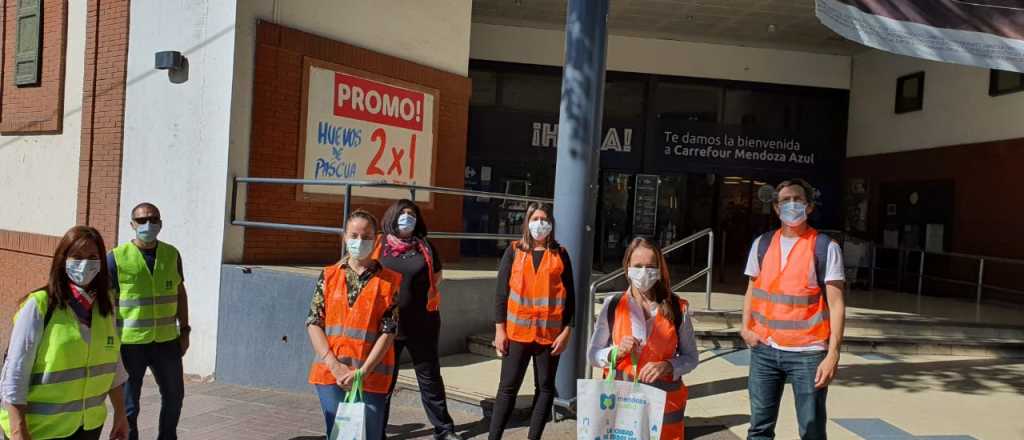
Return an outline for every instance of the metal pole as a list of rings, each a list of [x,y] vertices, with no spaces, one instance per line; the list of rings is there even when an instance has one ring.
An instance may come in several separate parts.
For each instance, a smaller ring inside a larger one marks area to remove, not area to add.
[[[342,222],[343,226],[347,224],[347,221],[350,215],[351,204],[352,190],[352,185],[346,185],[344,200],[343,214],[344,216]]]
[[[414,202],[416,201],[416,189],[414,188],[410,188],[410,200]]]
[[[869,249],[871,253],[871,265],[869,273],[870,281],[870,290],[873,291],[875,287],[875,270],[877,266],[877,246],[871,245]]]
[[[593,301],[590,291],[597,181],[602,128],[603,102],[606,61],[608,0],[569,0],[567,7],[565,55],[559,121],[554,199],[558,229],[556,237],[566,248],[573,264],[576,290],[576,323],[588,323],[586,314],[591,309],[585,305]],[[576,379],[584,377],[587,341],[580,340],[588,333],[586,329],[577,328],[560,362],[556,382],[559,400],[569,402],[576,397]]]
[[[723,230],[722,235],[722,239],[720,261],[720,267],[721,271],[719,275],[719,281],[725,284],[725,277],[726,269],[725,271],[726,259],[726,255],[727,235],[727,231]]]
[[[979,259],[978,277],[978,281],[976,295],[976,305],[980,307],[983,291],[984,284],[983,282],[985,261],[983,257]]]
[[[707,267],[708,271],[706,275],[706,310],[710,311],[712,308],[711,304],[712,298],[713,265],[714,251],[713,253],[714,245],[714,232],[709,230],[708,237],[708,246]]]
[[[924,276],[925,259],[926,253],[922,249],[919,264],[919,269],[917,291],[917,295],[920,297],[922,293]]]
[[[903,249],[899,249],[898,252],[897,278],[896,280],[897,284],[896,292],[902,292],[902,281],[905,268],[904,262],[905,260],[905,254]]]

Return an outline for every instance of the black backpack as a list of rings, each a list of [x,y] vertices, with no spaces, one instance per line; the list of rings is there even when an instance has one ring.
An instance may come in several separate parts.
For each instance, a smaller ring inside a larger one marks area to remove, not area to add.
[[[825,289],[825,279],[827,268],[828,249],[833,239],[827,235],[819,232],[814,245],[815,269],[818,284],[821,289]],[[763,267],[763,261],[773,238],[778,229],[767,232],[761,235],[758,244],[757,255],[759,267]]]
[[[609,313],[607,313],[607,320],[609,331],[609,336],[611,339],[615,316],[614,314],[617,309],[618,305],[624,294],[622,291],[612,296],[608,303]],[[675,315],[674,323],[677,333],[685,318],[679,298],[674,294],[670,296],[672,298],[677,311]]]

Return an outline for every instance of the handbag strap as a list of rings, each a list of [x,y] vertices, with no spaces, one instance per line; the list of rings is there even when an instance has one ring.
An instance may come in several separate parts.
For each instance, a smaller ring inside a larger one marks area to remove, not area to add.
[[[610,358],[611,356],[610,374],[606,375],[605,382],[610,383],[615,380],[618,354],[617,346],[612,346]],[[638,359],[634,352],[631,356],[632,365],[634,374],[633,375],[633,382],[634,384],[638,383],[638,373],[637,369],[638,365]]]
[[[357,403],[363,401],[363,374],[361,370],[356,370],[352,386],[350,391],[346,393],[345,402],[348,403]]]

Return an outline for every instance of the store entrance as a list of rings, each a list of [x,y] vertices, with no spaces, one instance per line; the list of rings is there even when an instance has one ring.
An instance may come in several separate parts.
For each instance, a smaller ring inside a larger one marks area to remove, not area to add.
[[[774,180],[740,176],[698,173],[656,175],[606,170],[602,171],[595,262],[600,270],[609,271],[621,267],[625,249],[633,237],[642,235],[653,239],[663,247],[706,228],[712,228],[716,234],[715,253],[715,282],[727,286],[742,284],[744,268],[753,238],[777,225],[772,208]],[[706,265],[706,241],[702,240],[684,251],[673,254],[669,262],[672,267],[673,277],[687,276]]]
[[[620,267],[626,248],[633,237],[645,236],[664,246],[713,225],[715,175],[699,174],[649,174],[604,170],[601,175],[601,181],[595,263],[600,270],[609,271]],[[680,258],[687,266],[700,260],[697,256],[706,255],[706,248],[702,243],[681,256],[675,255],[671,262],[674,266]]]

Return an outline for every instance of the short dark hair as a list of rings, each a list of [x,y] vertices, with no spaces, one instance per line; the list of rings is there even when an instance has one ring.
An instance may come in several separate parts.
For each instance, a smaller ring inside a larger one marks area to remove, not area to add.
[[[156,211],[159,216],[160,211],[155,205],[149,202],[142,202],[135,206],[130,213],[133,220],[134,218],[134,214],[138,209],[148,208]]]
[[[391,205],[385,212],[382,219],[382,232],[387,235],[399,236],[397,222],[399,217],[405,209],[411,209],[417,220],[412,235],[419,238],[426,238],[428,232],[428,228],[419,208],[413,201],[406,199],[400,199]]]
[[[815,190],[813,186],[805,180],[801,178],[792,178],[794,179],[789,179],[782,182],[776,187],[776,199],[774,203],[778,205],[778,194],[785,188],[792,186],[798,186],[803,189],[808,205],[814,205],[814,198]]]

